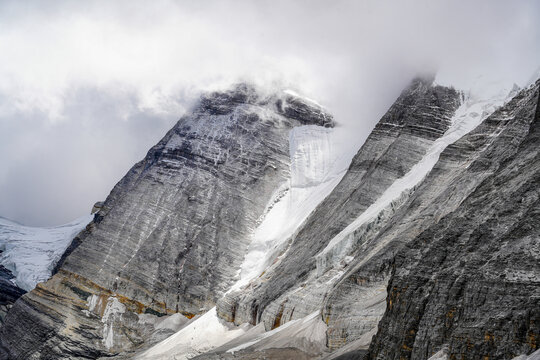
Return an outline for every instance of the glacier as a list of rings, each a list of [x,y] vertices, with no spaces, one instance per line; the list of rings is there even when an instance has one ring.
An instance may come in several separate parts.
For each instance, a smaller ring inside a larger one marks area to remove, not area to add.
[[[230,291],[239,289],[261,274],[278,256],[284,249],[287,241],[294,232],[324,198],[330,193],[343,177],[347,170],[347,165],[335,150],[335,134],[333,129],[310,125],[293,128],[290,132],[289,142],[290,152],[290,179],[278,189],[269,203],[260,223],[253,233],[251,242],[240,271],[240,280],[231,287]]]
[[[54,227],[35,227],[25,226],[4,218],[0,218],[0,259],[0,264],[12,272],[15,277],[14,281],[17,286],[27,291],[32,290],[39,283],[48,280],[51,276],[52,271],[74,237],[92,221],[94,215],[85,215],[69,223]]]

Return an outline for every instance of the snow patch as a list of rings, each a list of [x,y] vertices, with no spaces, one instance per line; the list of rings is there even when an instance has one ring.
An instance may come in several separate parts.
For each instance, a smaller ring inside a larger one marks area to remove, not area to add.
[[[3,218],[0,218],[0,258],[0,263],[14,274],[16,285],[25,290],[30,291],[40,282],[47,281],[50,277],[53,269],[75,236],[92,221],[94,215],[87,215],[77,219],[70,223],[61,226],[44,228],[24,226]]]
[[[252,340],[227,350],[228,353],[233,353],[254,346],[259,350],[274,348],[279,348],[294,347],[308,353],[317,354],[321,352],[326,340],[326,326],[322,320],[318,311],[316,311],[305,317],[300,319],[290,321],[273,330],[263,333]]]
[[[323,108],[323,106],[321,104],[314,100],[310,98],[303,96],[299,94],[293,90],[289,89],[287,89],[282,92],[294,97],[299,98],[305,101],[315,105],[321,108]]]
[[[93,312],[96,308],[98,304],[100,297],[96,295],[92,295],[87,298],[88,311]]]
[[[430,357],[428,360],[448,360],[449,358],[446,348],[443,348]]]
[[[281,187],[268,206],[268,210],[263,219],[252,235],[252,239],[240,271],[240,279],[229,291],[237,290],[262,273],[278,255],[286,242],[294,232],[317,206],[334,188],[346,173],[347,165],[337,159],[337,153],[334,149],[333,129],[310,125],[297,127],[291,130],[289,142],[290,150],[290,180]]]
[[[249,329],[250,325],[244,325],[237,327],[222,320],[217,315],[215,307],[173,335],[144,352],[136,358],[140,360],[147,359],[157,360],[164,359],[174,359],[179,360],[188,359],[211,350],[237,337],[242,335]]]
[[[106,307],[101,321],[104,325],[103,330],[103,343],[107,349],[111,349],[114,345],[114,322],[120,319],[122,315],[126,310],[126,308],[117,298],[113,296],[108,298]]]

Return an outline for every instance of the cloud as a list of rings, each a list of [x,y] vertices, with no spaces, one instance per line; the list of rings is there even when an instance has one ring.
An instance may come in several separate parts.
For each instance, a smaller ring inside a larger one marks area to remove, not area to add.
[[[403,87],[416,73],[439,70],[440,79],[465,89],[482,74],[484,81],[513,81],[523,85],[540,63],[540,5],[534,1],[416,1],[412,2],[348,1],[166,1],[133,1],[0,2],[0,112],[0,149],[2,164],[0,172],[0,215],[34,225],[50,225],[68,221],[87,212],[94,201],[104,199],[114,184],[174,123],[201,91],[222,87],[243,78],[268,86],[276,84],[295,88],[328,106],[344,129],[343,145],[354,152]]]

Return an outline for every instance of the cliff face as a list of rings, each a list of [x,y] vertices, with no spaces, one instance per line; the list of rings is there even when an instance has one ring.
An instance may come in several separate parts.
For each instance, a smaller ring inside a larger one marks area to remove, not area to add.
[[[209,309],[235,279],[249,243],[249,234],[256,226],[276,188],[289,177],[289,132],[295,127],[305,125],[320,127],[333,127],[332,117],[313,104],[286,94],[262,96],[248,85],[240,85],[230,91],[205,95],[191,114],[182,118],[157,145],[150,150],[144,160],[134,166],[112,191],[90,227],[75,239],[54,276],[23,297],[11,311],[1,332],[2,346],[10,358],[50,358],[103,356],[140,345],[151,330],[147,325],[141,325],[136,314],[166,315],[179,312],[189,317]]]
[[[316,257],[338,233],[344,229],[381,196],[394,181],[408,172],[425,154],[430,145],[448,129],[451,118],[460,103],[460,94],[453,89],[431,85],[430,81],[417,79],[405,90],[379,122],[353,160],[346,174],[329,196],[325,198],[300,227],[291,235],[276,263],[249,285],[249,291],[242,290],[230,293],[218,302],[218,312],[224,319],[240,324],[246,322],[256,324],[263,321],[267,330],[291,320],[302,318],[319,309],[331,283],[338,278],[340,269],[318,274]]]
[[[420,194],[431,193],[441,178],[458,169],[461,173],[449,185],[452,192],[444,196],[459,196],[459,207],[429,226],[397,252],[389,285],[385,312],[369,350],[369,359],[426,359],[440,350],[450,359],[471,358],[508,359],[521,354],[528,354],[537,349],[540,330],[540,253],[539,249],[540,223],[539,201],[540,169],[540,127],[539,82],[517,96],[487,119],[476,130],[447,149],[437,167],[416,192]],[[441,203],[430,206],[447,206]]]

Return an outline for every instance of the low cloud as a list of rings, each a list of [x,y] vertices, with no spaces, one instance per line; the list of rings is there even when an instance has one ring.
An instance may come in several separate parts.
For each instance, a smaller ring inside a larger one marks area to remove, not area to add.
[[[318,1],[175,1],[61,2],[0,2],[0,120],[0,215],[31,225],[51,225],[66,222],[88,212],[93,202],[104,199],[113,186],[177,120],[202,91],[223,87],[245,78],[264,86],[292,87],[325,104],[345,130],[343,141],[352,152],[361,144],[379,118],[409,80],[418,73],[438,71],[440,79],[461,88],[471,87],[474,83],[513,82],[524,85],[540,64],[540,5],[534,1],[416,1],[412,2]]]

